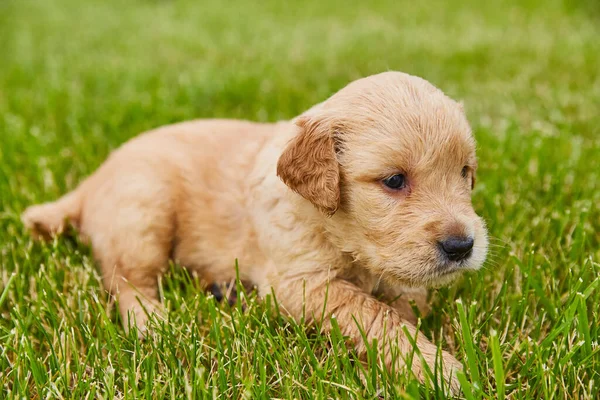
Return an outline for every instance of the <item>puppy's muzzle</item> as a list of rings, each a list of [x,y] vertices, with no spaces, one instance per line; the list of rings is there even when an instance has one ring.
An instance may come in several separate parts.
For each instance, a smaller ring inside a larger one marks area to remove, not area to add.
[[[443,240],[438,243],[440,250],[444,257],[450,261],[459,262],[468,259],[472,255],[474,243],[474,239],[469,236],[452,236]]]

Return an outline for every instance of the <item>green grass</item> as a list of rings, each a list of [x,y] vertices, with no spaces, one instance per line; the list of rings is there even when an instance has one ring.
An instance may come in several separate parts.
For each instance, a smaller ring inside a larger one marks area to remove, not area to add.
[[[27,205],[56,198],[94,170],[114,147],[144,130],[175,121],[200,117],[224,117],[271,121],[294,116],[355,78],[393,68],[424,77],[454,97],[464,101],[478,141],[480,168],[474,198],[476,209],[486,219],[493,239],[489,259],[484,270],[434,294],[434,312],[423,321],[421,332],[452,351],[464,363],[466,375],[461,377],[465,398],[596,398],[600,397],[600,7],[596,1],[506,0],[492,2],[447,0],[350,2],[344,1],[145,1],[3,0],[0,9],[0,398],[195,398],[223,396],[229,398],[344,398],[443,397],[442,390],[417,384],[406,375],[385,373],[373,360],[364,368],[348,351],[340,334],[323,335],[298,325],[278,314],[272,299],[260,302],[251,293],[232,308],[218,303],[177,267],[162,282],[162,296],[170,311],[167,322],[154,322],[154,335],[144,343],[123,331],[114,306],[100,284],[90,250],[65,237],[46,244],[34,243],[24,230],[18,216]]]

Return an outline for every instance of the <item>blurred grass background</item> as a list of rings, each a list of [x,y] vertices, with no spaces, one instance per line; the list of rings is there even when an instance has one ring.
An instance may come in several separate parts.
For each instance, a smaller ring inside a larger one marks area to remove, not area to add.
[[[410,1],[228,1],[4,0],[0,2],[0,294],[0,397],[48,398],[225,397],[330,397],[334,398],[443,397],[441,389],[417,385],[405,376],[389,376],[372,363],[367,367],[368,383],[361,381],[360,367],[344,349],[342,340],[302,329],[250,295],[246,312],[215,303],[177,268],[164,283],[163,296],[172,312],[150,343],[123,333],[115,312],[100,284],[88,249],[62,238],[48,244],[33,243],[19,221],[19,214],[28,204],[55,199],[95,169],[115,147],[144,130],[183,119],[221,117],[271,121],[293,117],[356,78],[391,69],[421,76],[464,103],[478,141],[480,164],[474,202],[488,223],[493,243],[486,269],[436,293],[433,314],[423,322],[423,332],[453,351],[466,364],[465,396],[498,398],[503,392],[512,398],[598,398],[600,377],[599,317],[600,201],[600,4],[593,0]],[[493,364],[495,343],[500,366]]]

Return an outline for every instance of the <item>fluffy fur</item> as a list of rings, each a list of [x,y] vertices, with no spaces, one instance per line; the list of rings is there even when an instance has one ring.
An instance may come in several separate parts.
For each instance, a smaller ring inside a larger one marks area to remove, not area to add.
[[[396,72],[388,72],[355,81],[292,121],[269,124],[227,120],[200,120],[163,127],[141,135],[116,150],[102,166],[71,193],[55,202],[31,207],[23,215],[24,224],[37,236],[47,237],[60,233],[69,222],[90,242],[102,271],[105,287],[117,297],[125,322],[132,316],[138,328],[144,329],[148,312],[159,311],[157,280],[165,271],[171,258],[199,275],[207,284],[235,279],[234,260],[239,259],[240,279],[254,283],[262,296],[274,292],[283,309],[294,318],[315,322],[324,315],[323,328],[329,330],[332,315],[363,357],[366,349],[360,330],[364,330],[369,341],[376,338],[389,366],[392,362],[388,346],[393,342],[407,355],[412,348],[401,327],[416,335],[415,317],[408,302],[411,298],[426,312],[426,286],[447,284],[466,270],[477,270],[486,258],[487,240],[485,226],[470,204],[476,164],[474,140],[461,106],[423,79]],[[472,237],[475,242],[470,258],[451,262],[440,253],[439,242],[451,236]],[[459,361],[444,351],[444,376],[455,388]],[[416,341],[426,363],[433,365],[437,348],[420,334]],[[381,180],[398,173],[406,175],[407,188],[391,191]],[[423,380],[423,366],[416,357],[411,368]]]

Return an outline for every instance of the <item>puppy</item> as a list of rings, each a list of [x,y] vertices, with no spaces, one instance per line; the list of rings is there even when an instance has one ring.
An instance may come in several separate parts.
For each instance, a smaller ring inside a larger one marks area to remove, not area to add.
[[[56,202],[30,207],[23,215],[24,224],[37,236],[50,237],[62,232],[69,223],[90,243],[100,265],[105,287],[118,298],[123,321],[131,320],[143,331],[149,313],[159,310],[157,282],[172,259],[199,275],[207,284],[235,279],[234,259],[239,259],[239,278],[254,283],[262,296],[273,292],[283,310],[296,319],[322,323],[324,331],[330,329],[334,315],[343,334],[353,342],[360,357],[367,354],[362,332],[369,341],[376,339],[387,366],[404,367],[404,357],[391,357],[390,346],[394,343],[405,357],[413,348],[405,332],[414,337],[425,362],[433,369],[437,347],[416,332],[410,298],[426,312],[426,287],[447,284],[466,271],[480,268],[486,256],[487,240],[485,225],[472,209],[471,196],[476,167],[475,142],[461,106],[423,79],[397,72],[388,72],[357,80],[292,121],[267,124],[227,120],[200,120],[163,127],[139,136],[112,153],[106,162],[77,188]],[[443,376],[457,389],[455,373],[462,365],[447,352],[443,352]],[[421,358],[413,358],[412,370],[422,381],[426,377]]]

